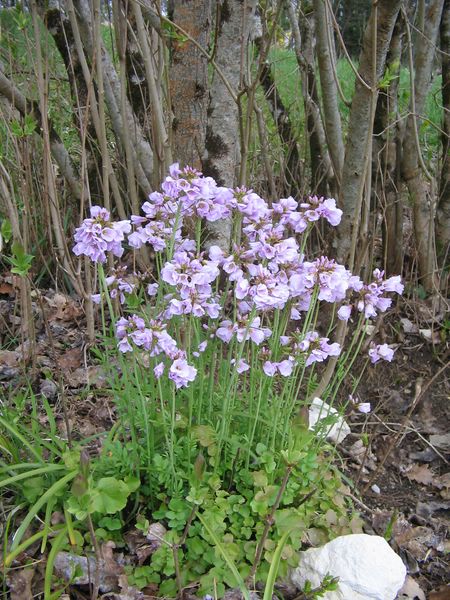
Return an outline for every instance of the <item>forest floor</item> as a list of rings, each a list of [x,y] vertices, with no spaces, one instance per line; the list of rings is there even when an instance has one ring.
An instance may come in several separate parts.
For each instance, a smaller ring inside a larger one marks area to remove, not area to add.
[[[340,447],[341,461],[338,466],[354,484],[354,502],[364,521],[365,532],[385,536],[407,565],[409,576],[406,598],[445,600],[450,598],[448,553],[450,545],[448,539],[450,508],[450,412],[449,333],[429,310],[426,301],[417,301],[414,305],[407,301],[386,317],[379,333],[389,341],[399,343],[394,362],[368,369],[357,392],[360,402],[371,402],[372,410],[365,418],[348,416],[352,432]],[[52,404],[62,436],[66,435],[60,400],[60,378],[69,411],[69,425],[75,438],[84,439],[110,430],[115,422],[115,407],[101,368],[90,359],[85,344],[83,311],[78,303],[64,294],[49,291],[33,303],[37,344],[34,349],[26,339],[22,346],[17,338],[17,345],[0,351],[0,397],[11,406],[30,385],[35,393],[44,394]],[[2,343],[12,338],[11,333],[19,331],[20,319],[17,310],[15,284],[11,279],[0,280],[0,320],[6,327]],[[41,414],[41,425],[45,427],[47,415]],[[358,375],[358,363],[353,374]]]

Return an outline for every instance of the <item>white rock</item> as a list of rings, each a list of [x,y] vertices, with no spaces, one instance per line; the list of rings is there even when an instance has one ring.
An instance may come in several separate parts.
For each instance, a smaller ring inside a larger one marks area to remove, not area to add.
[[[316,429],[316,424],[330,415],[334,416],[337,421],[333,424],[328,426],[326,436],[327,438],[336,443],[342,442],[351,431],[349,426],[345,420],[339,415],[338,411],[317,397],[312,400],[309,410],[309,429],[312,430]]]
[[[327,574],[339,578],[338,590],[329,592],[323,596],[323,600],[394,600],[406,577],[406,568],[401,559],[390,547],[383,537],[364,534],[354,534],[339,537],[321,547],[309,549],[301,553],[299,567],[291,573],[291,580],[299,589],[303,589],[308,579],[314,588],[319,586]]]

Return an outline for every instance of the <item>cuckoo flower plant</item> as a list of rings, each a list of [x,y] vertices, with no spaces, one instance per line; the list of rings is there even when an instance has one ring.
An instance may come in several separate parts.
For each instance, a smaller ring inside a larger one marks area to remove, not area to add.
[[[271,205],[251,189],[219,187],[215,181],[190,168],[181,169],[175,163],[158,191],[152,192],[139,213],[126,221],[113,221],[108,211],[96,205],[75,233],[74,254],[88,256],[97,266],[103,280],[94,301],[100,302],[108,295],[120,302],[108,302],[112,315],[115,340],[121,361],[123,380],[135,390],[126,403],[137,440],[144,439],[143,450],[147,453],[149,486],[154,456],[167,456],[170,464],[172,489],[181,490],[195,475],[193,460],[186,471],[176,462],[181,448],[190,458],[206,448],[210,467],[218,474],[236,467],[236,460],[249,467],[258,444],[264,443],[276,457],[293,445],[300,407],[308,402],[329,360],[337,361],[340,376],[330,381],[323,398],[334,398],[342,379],[363,346],[366,324],[391,306],[393,295],[404,291],[399,277],[387,277],[377,268],[367,283],[327,256],[306,257],[306,238],[319,219],[337,227],[343,214],[333,198],[283,198]],[[109,275],[102,275],[108,252],[116,259],[131,255],[146,246],[155,257],[153,271],[149,274],[127,272],[119,263]],[[224,219],[232,220],[234,234],[228,247],[218,247],[210,237],[208,224]],[[368,352],[367,363],[393,359],[393,349],[386,344],[373,345]],[[335,341],[335,326],[341,320],[351,325],[345,343]]]

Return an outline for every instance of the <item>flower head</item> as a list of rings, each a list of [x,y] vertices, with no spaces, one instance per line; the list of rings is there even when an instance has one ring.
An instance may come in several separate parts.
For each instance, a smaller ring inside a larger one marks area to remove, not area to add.
[[[377,362],[381,359],[391,362],[393,358],[394,354],[394,350],[386,344],[378,345],[372,344],[372,346],[369,350],[368,354],[373,364]]]
[[[93,206],[90,210],[90,218],[85,219],[80,227],[75,230],[74,238],[76,243],[72,250],[76,256],[83,255],[87,256],[94,262],[106,262],[106,252],[111,251],[114,256],[121,257],[123,253],[122,243],[125,238],[125,234],[131,230],[130,222],[126,220],[117,222],[111,222],[110,218],[110,214],[106,209],[99,206]]]

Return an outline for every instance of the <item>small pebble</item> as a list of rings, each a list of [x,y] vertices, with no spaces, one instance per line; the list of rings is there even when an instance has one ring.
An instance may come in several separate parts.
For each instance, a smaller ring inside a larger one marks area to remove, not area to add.
[[[381,491],[378,485],[375,484],[371,486],[371,489],[374,493],[379,494],[381,493]]]
[[[58,390],[58,388],[55,382],[49,379],[45,379],[41,381],[40,386],[40,390],[41,394],[47,398],[49,400],[51,400],[55,398],[57,394]]]

